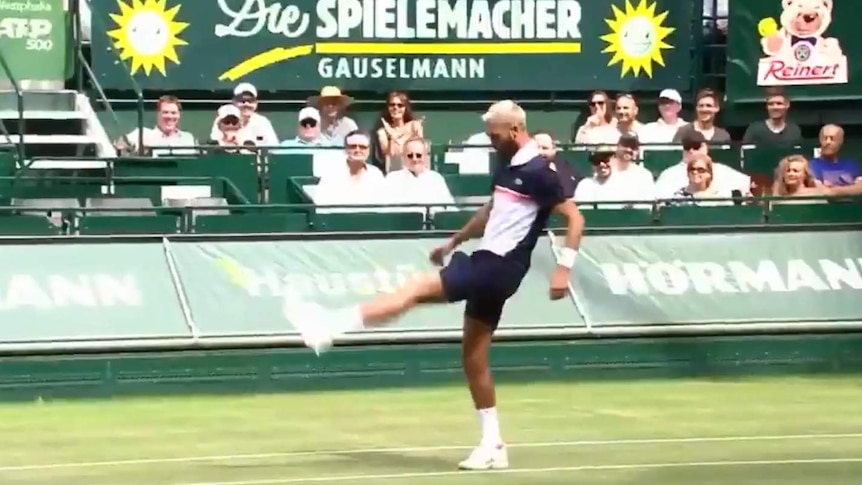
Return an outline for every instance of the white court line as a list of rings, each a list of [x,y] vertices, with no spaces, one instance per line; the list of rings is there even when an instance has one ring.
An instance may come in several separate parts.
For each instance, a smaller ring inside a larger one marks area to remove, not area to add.
[[[312,483],[398,479],[436,478],[441,477],[502,474],[506,475],[560,473],[567,473],[589,471],[635,470],[681,468],[718,467],[749,466],[773,466],[819,464],[862,463],[862,458],[825,458],[817,459],[769,460],[733,461],[679,462],[607,465],[591,465],[564,467],[530,468],[465,472],[458,471],[365,475],[305,477],[301,478],[268,479],[237,481],[178,483],[172,485],[280,485],[298,483]]]
[[[126,466],[160,464],[202,462],[304,457],[332,455],[356,455],[382,453],[412,453],[444,451],[471,450],[475,445],[447,445],[445,446],[433,446],[327,450],[224,455],[154,458],[93,462],[75,462],[33,465],[7,466],[0,467],[0,472],[78,468]],[[822,439],[853,439],[862,438],[862,433],[846,433],[844,434],[816,434],[748,436],[705,437],[638,439],[543,442],[509,444],[509,448],[544,448],[567,447],[671,444],[774,441],[808,441]]]

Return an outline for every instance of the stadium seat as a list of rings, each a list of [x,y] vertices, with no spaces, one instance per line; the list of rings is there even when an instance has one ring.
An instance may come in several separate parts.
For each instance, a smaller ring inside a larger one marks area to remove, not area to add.
[[[227,215],[231,213],[227,207],[229,205],[226,199],[222,197],[197,197],[186,199],[165,199],[165,205],[169,207],[186,208],[193,208],[192,212],[195,216],[212,215]],[[219,209],[215,207],[226,207],[223,209]]]
[[[303,232],[308,232],[310,227],[307,215],[302,213],[273,213],[271,214],[243,214],[221,215],[200,215],[195,218],[193,228],[194,232],[200,234],[242,234],[255,233],[259,234],[270,233]]]
[[[584,217],[587,229],[600,228],[604,229],[613,228],[622,228],[652,226],[654,223],[654,218],[653,211],[648,209],[594,209],[583,207],[581,211]],[[549,222],[548,226],[555,228],[565,227],[566,223],[561,216],[554,214]]]
[[[658,177],[664,170],[679,163],[682,159],[683,155],[681,150],[644,150],[643,159],[643,166],[649,170],[652,173],[654,177]]]
[[[713,161],[713,162],[722,164],[741,171],[742,169],[742,154],[739,147],[729,146],[731,147],[709,147],[709,155]]]
[[[176,234],[179,230],[179,218],[172,215],[92,215],[80,217],[78,221],[78,232],[82,235],[142,234]]]
[[[436,213],[432,217],[432,226],[434,230],[447,230],[445,231],[459,230],[472,218],[475,213],[475,210],[464,209],[457,211],[449,211]]]
[[[346,212],[340,213],[314,214],[313,219],[313,228],[317,231],[340,232],[387,231],[419,231],[424,229],[424,213],[418,212],[387,212],[383,213],[369,212]]]
[[[0,215],[0,235],[7,236],[45,236],[58,235],[63,233],[62,226],[54,223],[49,218],[44,215]]]
[[[18,212],[23,215],[39,216],[48,219],[54,226],[61,227],[63,224],[64,212],[74,212],[81,207],[79,201],[73,198],[16,198],[11,201],[11,205],[22,209]]]
[[[99,198],[87,198],[84,206],[88,209],[105,209],[103,210],[88,210],[87,215],[112,216],[151,216],[156,214],[154,210],[134,210],[137,209],[154,209],[153,201],[148,198],[130,197],[103,197]]]
[[[768,217],[768,222],[773,225],[796,224],[855,224],[862,223],[862,203],[833,203],[827,204],[823,203],[801,204],[777,204],[772,204]]]
[[[758,205],[731,205],[727,206],[672,206],[659,208],[659,223],[663,226],[741,226],[760,225],[764,224],[764,209]]]

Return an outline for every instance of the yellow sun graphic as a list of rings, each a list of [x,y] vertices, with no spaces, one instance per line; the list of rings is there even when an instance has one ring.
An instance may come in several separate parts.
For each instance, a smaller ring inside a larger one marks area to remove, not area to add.
[[[120,58],[124,60],[131,59],[131,75],[143,70],[148,76],[155,67],[162,75],[166,75],[165,68],[166,58],[179,65],[176,46],[187,45],[187,42],[179,38],[179,34],[188,27],[188,23],[174,21],[180,7],[179,5],[167,10],[166,0],[131,0],[131,5],[120,0],[116,0],[121,13],[109,15],[119,28],[108,32],[108,36],[114,39],[114,47],[119,50]]]
[[[664,41],[676,29],[662,25],[668,14],[666,11],[656,15],[656,1],[648,4],[648,0],[640,0],[636,8],[629,0],[626,0],[624,12],[615,6],[612,7],[615,19],[605,19],[606,24],[611,28],[611,33],[605,35],[600,38],[609,44],[602,52],[614,54],[607,66],[611,66],[622,62],[621,78],[631,71],[637,77],[642,70],[648,77],[652,77],[654,63],[665,66],[662,50],[674,48]]]

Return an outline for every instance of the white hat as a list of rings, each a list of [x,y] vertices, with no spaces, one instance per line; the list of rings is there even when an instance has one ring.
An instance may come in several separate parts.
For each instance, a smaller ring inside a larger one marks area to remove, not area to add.
[[[300,110],[298,117],[298,119],[300,122],[306,119],[312,119],[318,122],[321,120],[319,111],[315,108],[311,107],[305,107]]]
[[[682,100],[680,93],[676,90],[672,89],[665,89],[660,92],[659,96],[660,100],[662,98],[671,100],[681,104]]]
[[[258,98],[258,93],[257,89],[252,83],[244,82],[239,84],[235,87],[233,92],[234,96],[238,96],[242,94],[247,93],[251,94],[253,97]]]
[[[220,107],[217,112],[217,120],[220,121],[229,116],[241,117],[241,111],[236,105],[232,104],[225,104]]]

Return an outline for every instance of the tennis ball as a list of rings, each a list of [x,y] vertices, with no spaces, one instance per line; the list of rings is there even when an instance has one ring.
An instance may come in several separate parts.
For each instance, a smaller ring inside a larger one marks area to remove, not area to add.
[[[758,30],[761,37],[767,37],[773,35],[778,32],[778,26],[777,21],[773,18],[764,18],[759,21],[758,26]]]

